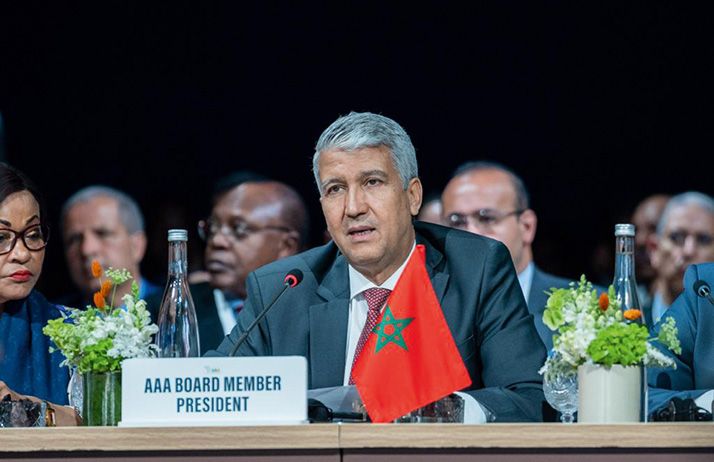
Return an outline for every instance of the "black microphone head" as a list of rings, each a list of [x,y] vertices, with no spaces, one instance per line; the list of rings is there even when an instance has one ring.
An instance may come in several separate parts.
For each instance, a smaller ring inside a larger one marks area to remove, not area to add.
[[[303,274],[301,270],[297,269],[293,269],[289,271],[285,277],[284,282],[287,285],[292,288],[296,286],[301,282],[303,278]]]
[[[706,297],[710,295],[711,293],[711,289],[709,285],[705,281],[701,280],[697,280],[694,284],[693,288],[696,294],[700,297]]]

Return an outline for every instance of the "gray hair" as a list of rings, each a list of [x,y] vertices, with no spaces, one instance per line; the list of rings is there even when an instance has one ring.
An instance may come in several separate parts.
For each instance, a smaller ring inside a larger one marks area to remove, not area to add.
[[[418,177],[418,169],[415,150],[410,138],[404,129],[396,122],[388,117],[367,112],[363,113],[352,112],[345,116],[341,116],[322,133],[317,142],[313,159],[313,172],[319,192],[323,194],[319,173],[319,161],[321,153],[333,149],[345,151],[351,151],[363,148],[374,148],[383,146],[389,149],[392,161],[406,190],[411,179]]]
[[[662,236],[665,230],[670,215],[674,209],[688,205],[695,205],[703,209],[708,213],[714,216],[714,200],[711,196],[695,191],[689,191],[673,196],[668,202],[661,216],[657,226],[657,235]]]
[[[83,188],[75,193],[63,204],[61,214],[61,225],[63,229],[64,227],[67,215],[72,207],[78,204],[87,202],[98,197],[105,197],[113,199],[117,202],[120,219],[129,234],[132,234],[144,231],[144,219],[140,209],[136,201],[125,193],[116,189],[107,186],[97,185],[93,185]]]

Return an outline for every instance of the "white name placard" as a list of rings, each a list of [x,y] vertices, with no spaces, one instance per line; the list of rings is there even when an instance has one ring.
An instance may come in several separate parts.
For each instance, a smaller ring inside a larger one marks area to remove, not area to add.
[[[303,356],[284,357],[187,358],[131,359],[122,362],[122,419],[119,426],[200,426],[223,425],[290,424],[307,422],[307,362]]]

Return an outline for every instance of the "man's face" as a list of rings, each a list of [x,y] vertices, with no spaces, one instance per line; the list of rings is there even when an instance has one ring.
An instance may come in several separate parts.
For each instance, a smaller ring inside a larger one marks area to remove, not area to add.
[[[658,274],[658,278],[665,281],[674,293],[683,291],[682,280],[686,267],[692,264],[714,261],[714,215],[695,204],[688,204],[673,209],[669,215],[662,235],[658,236],[656,245],[652,253],[652,264]]]
[[[246,298],[245,281],[249,273],[280,258],[296,253],[299,247],[297,232],[278,228],[285,227],[282,217],[283,205],[273,183],[252,183],[244,183],[222,195],[214,205],[210,220],[219,231],[208,236],[205,254],[205,263],[210,276],[209,285],[241,298]],[[234,230],[244,230],[237,234]]]
[[[100,289],[99,281],[91,275],[91,264],[94,259],[100,262],[103,267],[124,268],[130,271],[135,278],[139,273],[139,266],[146,248],[146,238],[142,231],[130,235],[121,220],[117,200],[108,197],[98,196],[87,201],[76,204],[68,212],[65,218],[63,233],[65,253],[72,279],[76,286],[86,295]]]
[[[636,226],[635,251],[636,276],[639,281],[644,282],[651,281],[655,276],[654,270],[651,265],[649,254],[647,250],[647,245],[656,233],[656,227],[659,220],[668,200],[668,196],[662,195],[656,195],[648,198],[638,205],[632,217],[632,223]]]
[[[390,151],[386,147],[357,149],[352,151],[329,150],[322,152],[319,161],[319,170],[322,195],[320,200],[329,233],[351,265],[375,283],[381,284],[404,262],[414,241],[414,231],[411,216],[418,214],[422,195],[421,182],[415,178],[411,180],[406,190],[391,159]]]
[[[516,194],[509,175],[496,169],[467,172],[451,180],[447,185],[442,195],[443,214],[447,225],[462,229],[498,240],[505,244],[509,250],[517,271],[521,271],[531,262],[530,247],[535,235],[536,221],[535,215],[530,209],[521,213],[516,213]]]

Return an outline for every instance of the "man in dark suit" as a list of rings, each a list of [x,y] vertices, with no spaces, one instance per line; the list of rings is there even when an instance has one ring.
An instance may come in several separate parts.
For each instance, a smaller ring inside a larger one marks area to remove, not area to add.
[[[237,316],[243,307],[246,296],[246,276],[259,267],[302,250],[307,237],[308,217],[303,200],[295,190],[287,185],[251,172],[236,172],[218,181],[214,189],[210,217],[199,222],[199,235],[206,243],[204,263],[208,274],[208,282],[191,284],[190,289],[197,313],[201,351],[216,348],[235,325]],[[160,306],[160,302],[150,304]]]
[[[444,223],[449,226],[496,239],[504,243],[509,250],[518,275],[518,279],[530,312],[533,316],[538,334],[548,350],[552,349],[552,340],[553,332],[541,321],[547,299],[546,291],[552,288],[567,288],[572,281],[546,273],[536,266],[533,260],[532,243],[535,237],[538,216],[530,209],[528,192],[521,178],[505,166],[492,162],[481,161],[467,163],[458,168],[447,185],[442,195],[443,215]]]
[[[352,113],[335,121],[319,138],[313,160],[313,168],[328,229],[333,241],[326,245],[265,266],[249,275],[247,303],[234,330],[213,354],[229,355],[238,338],[261,310],[281,289],[285,273],[296,267],[304,273],[303,283],[286,293],[237,352],[241,355],[300,355],[307,358],[309,387],[316,388],[347,385],[369,312],[374,309],[374,293],[388,293],[394,287],[417,243],[425,245],[427,271],[449,327],[473,382],[465,397],[482,410],[483,422],[488,413],[497,421],[540,421],[543,396],[538,368],[544,363],[545,353],[530,317],[506,248],[496,241],[456,230],[413,221],[421,205],[422,189],[417,170],[415,151],[406,132],[392,119],[369,113]],[[383,299],[375,309],[384,308]]]
[[[711,411],[714,397],[714,337],[714,306],[709,299],[700,297],[695,293],[694,286],[697,281],[702,280],[714,288],[714,263],[690,265],[685,272],[683,284],[684,292],[676,299],[663,318],[672,317],[675,321],[682,350],[681,354],[677,355],[663,348],[660,350],[675,361],[677,369],[648,368],[649,392],[649,411],[653,412],[665,405],[674,397],[695,399],[699,406]]]

